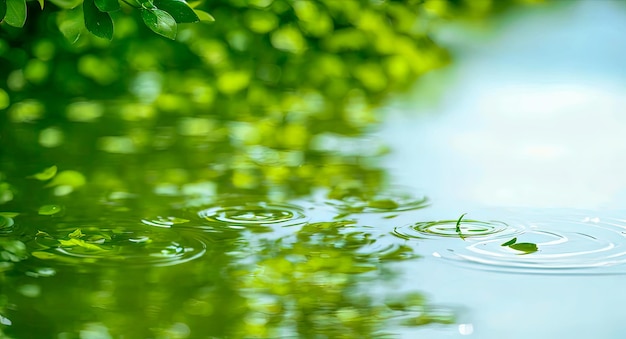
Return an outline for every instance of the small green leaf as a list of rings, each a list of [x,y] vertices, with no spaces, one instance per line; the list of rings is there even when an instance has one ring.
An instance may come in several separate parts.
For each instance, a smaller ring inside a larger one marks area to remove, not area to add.
[[[31,253],[32,256],[37,258],[40,259],[48,260],[49,259],[54,259],[57,255],[43,251],[36,251]]]
[[[38,0],[38,4],[39,3],[42,10],[44,9],[44,0]]]
[[[85,27],[93,34],[98,37],[106,39],[111,40],[113,35],[113,22],[109,13],[103,12],[98,9],[95,4],[94,0],[85,0],[83,3],[83,7]]]
[[[156,9],[142,9],[141,12],[142,18],[147,27],[156,33],[170,39],[174,40],[176,36],[177,30],[177,25],[175,19],[171,15],[166,12],[162,10]]]
[[[172,16],[177,23],[191,23],[200,21],[199,17],[189,5],[185,1],[181,0],[154,0],[153,3],[157,8],[166,12]]]
[[[98,9],[103,12],[109,12],[116,11],[120,9],[120,5],[118,1],[119,0],[95,0],[95,4]]]
[[[20,28],[24,26],[26,19],[27,14],[26,13],[26,0],[6,0],[6,13],[4,18],[4,22],[11,26]]]
[[[85,27],[83,11],[81,6],[76,7],[76,8],[59,12],[56,19],[57,25],[59,29],[66,39],[71,43],[75,43],[79,38],[82,32]]]
[[[18,216],[20,214],[16,212],[0,212],[0,216],[8,218],[14,218]]]
[[[76,229],[75,231],[71,232],[68,236],[71,238],[80,238],[84,236],[84,235],[81,230],[82,229]]]
[[[41,181],[45,181],[50,179],[56,175],[57,171],[57,166],[52,166],[48,168],[47,168],[40,172],[28,177],[29,178],[33,178]]]
[[[83,174],[77,171],[70,170],[66,170],[61,172],[57,174],[55,178],[44,187],[63,186],[61,185],[70,186],[73,188],[77,188],[86,184],[86,180]]]
[[[201,22],[214,22],[215,20],[215,18],[210,14],[204,11],[200,10],[194,9],[195,14],[196,14]]]
[[[500,245],[503,246],[510,246],[516,243],[517,239],[518,238],[514,238]]]
[[[386,209],[391,210],[399,208],[399,204],[394,201],[390,199],[380,199],[378,200],[373,200],[369,202],[368,201],[368,206],[372,208],[382,209]]]
[[[38,212],[40,216],[41,215],[53,215],[58,213],[62,211],[63,210],[62,206],[58,205],[45,205],[41,207],[40,207]]]
[[[72,239],[66,240],[60,239],[59,242],[61,246],[70,247],[78,246],[86,249],[98,251],[104,251],[104,249],[97,245],[89,243],[83,240],[75,238],[70,238]]]
[[[516,243],[509,246],[509,247],[515,250],[521,251],[527,253],[532,253],[538,251],[538,248],[536,244],[532,243]]]
[[[6,0],[0,0],[0,22],[3,20],[6,14],[7,10],[7,5]]]

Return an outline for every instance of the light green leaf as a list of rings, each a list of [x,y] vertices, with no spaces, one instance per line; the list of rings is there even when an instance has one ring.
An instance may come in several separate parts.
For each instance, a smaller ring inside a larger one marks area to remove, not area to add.
[[[64,186],[70,186],[73,188],[77,188],[86,184],[86,180],[83,174],[77,171],[70,170],[66,170],[61,172],[56,175],[52,181],[48,183],[45,187]]]
[[[6,0],[0,0],[0,20],[1,22],[4,18],[6,14],[7,9],[7,5]]]
[[[61,246],[70,247],[78,246],[86,249],[98,251],[104,251],[104,249],[97,245],[89,243],[83,240],[74,238],[70,238],[72,239],[66,240],[60,239],[59,242]]]
[[[0,216],[8,218],[14,218],[20,214],[16,212],[0,212]]]
[[[53,215],[58,213],[62,211],[63,210],[62,206],[53,204],[51,205],[45,205],[40,207],[38,211],[39,215]]]
[[[27,14],[26,13],[26,0],[6,0],[6,13],[4,18],[4,22],[11,26],[20,28],[24,26],[26,19]]]
[[[48,0],[57,6],[63,9],[73,9],[78,7],[82,4],[83,0]]]
[[[120,5],[118,1],[119,0],[95,0],[95,4],[98,9],[103,12],[109,12],[116,11],[120,9]]]
[[[516,243],[517,239],[518,238],[514,238],[500,245],[503,246],[510,246]]]
[[[42,10],[44,9],[44,0],[38,0],[38,4],[39,3]]]
[[[194,11],[185,1],[181,0],[154,0],[153,2],[155,6],[159,9],[164,11],[171,15],[177,23],[191,23],[200,21],[197,15]]]
[[[368,206],[372,208],[383,209],[391,210],[396,209],[399,207],[398,203],[390,199],[380,199],[378,200],[373,200],[368,202]]]
[[[194,9],[195,14],[196,14],[201,22],[214,22],[215,20],[215,18],[210,14],[204,11],[200,10]]]
[[[516,243],[509,246],[509,247],[515,250],[521,251],[527,253],[525,254],[532,253],[538,251],[538,248],[536,244],[532,243]]]
[[[103,12],[98,9],[95,4],[94,0],[85,0],[83,3],[83,8],[85,27],[93,34],[98,37],[106,39],[111,40],[113,35],[113,22],[109,13]]]
[[[45,169],[42,171],[33,175],[28,177],[29,178],[33,178],[41,181],[45,181],[50,179],[56,175],[57,171],[57,167],[56,165]]]
[[[31,253],[32,256],[37,258],[46,260],[55,258],[56,256],[55,254],[43,251],[36,251]]]
[[[75,231],[71,232],[68,236],[71,238],[80,238],[84,236],[84,235],[81,230],[82,229],[76,229]]]
[[[85,27],[84,20],[83,10],[81,6],[76,7],[76,8],[59,12],[56,19],[57,25],[59,29],[66,39],[71,43],[75,43],[79,38],[82,32]]]
[[[177,25],[175,19],[171,15],[166,12],[162,10],[156,9],[142,9],[141,12],[142,18],[147,27],[156,33],[170,39],[174,40],[176,36],[177,32]]]

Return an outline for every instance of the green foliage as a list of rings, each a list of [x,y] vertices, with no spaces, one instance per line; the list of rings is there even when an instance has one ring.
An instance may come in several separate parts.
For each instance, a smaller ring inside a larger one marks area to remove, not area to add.
[[[150,8],[150,9],[141,9],[141,15],[146,26],[156,33],[170,39],[175,39],[177,31],[177,25],[175,19],[171,15],[164,11],[159,9],[153,8],[155,9]]]
[[[23,27],[26,21],[26,0],[6,0],[6,5],[1,7],[5,7],[5,14],[3,17],[4,22],[11,26],[16,27]]]
[[[100,10],[96,5],[94,0],[84,0],[83,5],[83,10],[85,26],[87,30],[93,34],[98,37],[107,39],[111,40],[113,36],[113,22],[111,17],[109,13]]]

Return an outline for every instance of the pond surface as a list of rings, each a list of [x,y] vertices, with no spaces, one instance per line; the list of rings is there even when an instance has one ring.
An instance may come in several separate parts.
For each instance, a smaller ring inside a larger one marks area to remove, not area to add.
[[[621,291],[626,283],[626,178],[624,97],[626,41],[620,37],[626,29],[626,7],[612,1],[591,1],[520,10],[491,23],[482,30],[463,26],[440,31],[438,39],[456,59],[451,66],[423,76],[412,94],[396,98],[375,112],[381,123],[352,103],[343,120],[319,119],[309,126],[307,108],[285,117],[266,111],[266,115],[169,117],[149,119],[151,112],[138,104],[80,101],[69,106],[66,122],[32,122],[28,115],[37,109],[25,106],[14,114],[12,128],[3,127],[0,186],[0,337],[15,338],[486,338],[625,337],[621,309],[626,297]],[[320,103],[316,97],[301,104],[312,107]]]

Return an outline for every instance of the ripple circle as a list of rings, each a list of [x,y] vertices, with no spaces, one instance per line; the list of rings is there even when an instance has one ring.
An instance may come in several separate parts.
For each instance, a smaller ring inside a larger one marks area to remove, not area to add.
[[[451,247],[441,251],[435,251],[433,255],[467,265],[476,266],[483,269],[504,272],[550,274],[626,274],[622,266],[626,264],[626,220],[621,219],[574,215],[569,217],[542,217],[535,221],[529,222],[525,231],[517,236],[518,242],[535,243],[538,248],[538,252],[528,253],[520,252],[503,245],[502,239],[488,239],[479,242],[460,244],[465,246]]]
[[[197,215],[212,224],[220,224],[232,228],[238,229],[258,226],[262,227],[267,226],[293,226],[305,223],[307,219],[302,209],[298,206],[287,204],[281,204],[262,202],[250,202],[242,204],[230,203],[226,203],[200,210]]]
[[[443,237],[448,238],[476,238],[495,237],[499,238],[518,234],[522,231],[520,227],[514,227],[499,221],[484,221],[468,219],[461,221],[457,230],[457,220],[443,220],[423,222],[419,222],[394,228],[393,234],[404,239],[434,239]]]

